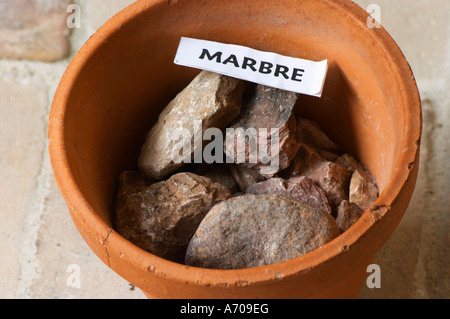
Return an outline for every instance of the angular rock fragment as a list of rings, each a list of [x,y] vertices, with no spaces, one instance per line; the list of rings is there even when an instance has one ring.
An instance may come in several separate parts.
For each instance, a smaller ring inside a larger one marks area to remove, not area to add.
[[[145,143],[142,148],[138,164],[140,170],[150,178],[161,179],[181,168],[186,160],[190,160],[203,149],[202,143],[194,143],[197,136],[202,140],[204,131],[211,128],[223,129],[239,116],[242,104],[242,97],[244,86],[244,82],[240,80],[215,73],[203,71],[180,93],[171,101],[161,114],[158,121],[147,135]],[[197,130],[199,122],[201,126]]]
[[[352,156],[348,154],[345,154],[341,156],[334,160],[335,163],[343,166],[353,173],[356,169],[361,168],[361,164]]]
[[[284,178],[288,179],[294,176],[298,176],[302,175],[305,176],[327,160],[323,157],[313,148],[306,144],[301,143],[300,147],[296,155],[292,161],[289,167],[282,171],[279,175]]]
[[[228,164],[228,168],[233,178],[237,184],[240,190],[245,193],[248,187],[252,185],[260,182],[266,179],[256,171],[252,169],[249,169],[241,165],[233,164]]]
[[[121,182],[117,203],[115,219],[117,230],[122,236],[141,248],[158,256],[174,261],[182,262],[186,247],[201,221],[213,205],[220,201],[227,199],[231,196],[230,192],[222,185],[214,182],[208,178],[189,173],[181,173],[174,175],[166,181],[157,183],[147,186],[145,181],[140,180],[134,175],[127,174],[121,177]]]
[[[364,165],[357,160],[352,156],[348,154],[343,154],[345,155],[340,156],[334,160],[335,163],[341,165],[345,167],[353,174],[356,169],[358,169],[362,172],[369,176],[369,177],[372,182],[372,183],[376,185],[376,180],[373,176],[364,166]]]
[[[303,176],[299,176],[286,180],[279,178],[273,178],[263,182],[252,185],[247,190],[248,194],[262,195],[265,194],[276,194],[284,196],[320,209],[330,214],[332,213],[325,192],[310,179]]]
[[[287,167],[299,148],[300,136],[296,126],[296,121],[293,110],[299,94],[259,85],[249,85],[244,94],[244,101],[241,114],[237,120],[227,129],[225,151],[228,158],[243,166],[257,171],[265,177],[271,177],[281,170]],[[279,147],[273,148],[276,144]]]
[[[238,185],[234,179],[226,165],[227,164],[219,164],[203,164],[197,169],[196,174],[207,177],[214,181],[223,185],[229,190],[231,194],[238,192]]]
[[[322,130],[317,123],[311,120],[302,118],[297,116],[297,125],[302,131],[303,138],[303,142],[317,149],[331,153],[339,153],[339,146],[332,141]]]
[[[365,212],[356,204],[345,200],[339,205],[336,220],[337,224],[341,231],[344,232],[350,228]]]
[[[349,183],[351,174],[343,167],[339,165],[332,162],[325,162],[319,166],[314,170],[307,175],[310,178],[326,193],[331,208],[335,211],[340,204],[344,200],[348,200],[349,196],[348,192]]]
[[[303,144],[291,164],[291,166],[280,175],[285,178],[289,178],[295,176],[305,176],[309,178],[325,192],[333,212],[335,212],[337,208],[343,200],[349,200],[349,185],[351,174],[346,168],[338,164],[326,160],[312,148],[307,145]]]
[[[369,174],[360,169],[356,169],[353,174],[351,178],[350,184],[349,197],[350,202],[357,204],[365,212],[373,203],[377,199],[379,194],[377,186],[374,184],[373,180]]]
[[[319,209],[279,195],[251,195],[247,194],[224,201],[214,206],[202,222],[197,230],[188,247],[185,260],[188,265],[206,268],[221,269],[237,269],[263,266],[285,261],[298,257],[318,248],[340,235],[340,231],[334,219],[328,214]]]

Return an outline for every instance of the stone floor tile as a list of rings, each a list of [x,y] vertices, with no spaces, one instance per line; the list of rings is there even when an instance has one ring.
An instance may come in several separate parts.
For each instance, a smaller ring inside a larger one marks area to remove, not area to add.
[[[0,58],[13,59],[21,59],[47,61],[55,61],[63,58],[70,52],[69,37],[70,31],[67,27],[66,21],[68,16],[67,10],[70,0],[1,0],[0,5]]]

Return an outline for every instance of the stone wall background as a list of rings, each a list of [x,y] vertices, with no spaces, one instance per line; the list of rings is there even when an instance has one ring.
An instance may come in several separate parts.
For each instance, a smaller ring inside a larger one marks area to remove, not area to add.
[[[0,0],[0,220],[0,252],[3,257],[0,266],[0,298],[145,298],[142,293],[108,268],[93,254],[81,238],[72,223],[64,201],[54,181],[48,156],[46,134],[50,105],[57,85],[71,58],[88,38],[110,17],[133,1],[129,0],[73,0],[81,9],[81,28],[76,28],[69,32],[66,25],[68,0]],[[450,235],[450,162],[448,158],[450,142],[450,2],[446,0],[357,0],[364,9],[371,4],[377,4],[381,10],[381,22],[397,42],[411,65],[417,80],[423,103],[424,128],[422,142],[421,165],[415,193],[403,220],[391,238],[379,253],[375,261],[381,268],[381,289],[363,288],[359,298],[450,298]],[[81,273],[81,289],[67,287],[68,265],[79,265]]]

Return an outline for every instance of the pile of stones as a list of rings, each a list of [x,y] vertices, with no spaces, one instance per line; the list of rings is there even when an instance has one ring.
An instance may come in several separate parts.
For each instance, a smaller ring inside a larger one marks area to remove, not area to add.
[[[314,121],[297,116],[294,112],[298,94],[251,83],[210,72],[203,71],[164,108],[157,122],[148,133],[138,161],[137,170],[123,172],[120,177],[116,206],[115,227],[121,235],[144,250],[166,259],[196,267],[219,269],[236,269],[263,266],[290,260],[319,248],[349,229],[378,198],[378,190],[375,179],[355,158],[341,150],[321,129]],[[242,136],[241,143],[223,143],[222,154],[218,148],[215,155],[223,155],[226,161],[211,163],[195,163],[194,158],[207,147],[206,143],[193,143],[183,149],[183,158],[193,160],[194,164],[174,160],[180,153],[180,141],[173,138],[177,132],[204,133],[212,127],[223,131],[223,141],[235,141]],[[257,132],[254,139],[243,136],[251,127]],[[255,141],[264,148],[262,153],[253,153]],[[195,132],[198,120],[202,123],[201,132]]]

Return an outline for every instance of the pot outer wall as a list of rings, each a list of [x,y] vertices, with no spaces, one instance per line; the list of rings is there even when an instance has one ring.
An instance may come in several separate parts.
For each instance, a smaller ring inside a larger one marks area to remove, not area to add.
[[[417,176],[421,130],[421,111],[419,94],[410,68],[399,48],[384,29],[369,29],[366,24],[368,14],[354,3],[344,0],[260,0],[160,1],[140,0],[119,13],[105,24],[79,51],[64,74],[53,101],[49,122],[49,151],[56,180],[67,203],[73,221],[83,238],[100,259],[117,273],[153,298],[355,298],[368,276],[366,269],[401,220],[411,198]],[[114,229],[114,204],[118,176],[121,171],[134,168],[147,131],[152,127],[164,106],[193,79],[199,71],[174,65],[173,60],[181,36],[245,45],[256,49],[314,60],[329,59],[329,70],[322,98],[302,96],[296,106],[296,114],[315,120],[344,150],[360,159],[376,177],[380,191],[380,197],[355,225],[330,243],[306,255],[283,263],[259,268],[238,270],[206,270],[173,263],[143,251],[120,236]]]

